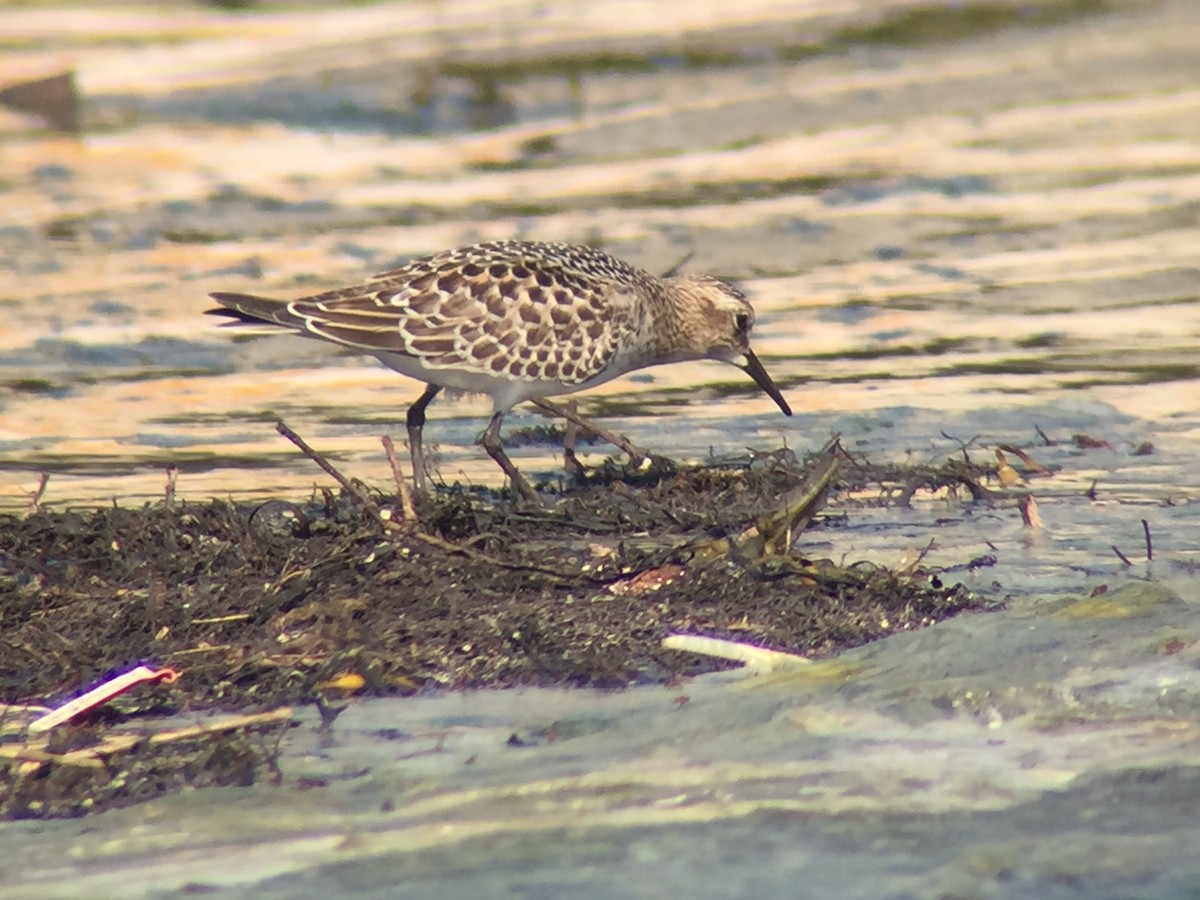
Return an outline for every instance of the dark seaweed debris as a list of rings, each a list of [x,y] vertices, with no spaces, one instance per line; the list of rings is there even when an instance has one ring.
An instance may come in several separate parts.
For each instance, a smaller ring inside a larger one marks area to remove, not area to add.
[[[0,696],[9,701],[52,698],[84,689],[108,672],[147,661],[181,670],[177,702],[191,708],[216,705],[258,709],[313,698],[316,684],[345,671],[360,673],[369,693],[409,693],[425,687],[501,687],[525,684],[613,687],[689,674],[723,665],[662,651],[658,641],[672,631],[701,631],[804,654],[828,653],[946,617],[973,603],[965,589],[941,584],[926,571],[893,572],[869,565],[840,566],[804,557],[801,550],[766,562],[726,557],[700,563],[691,552],[696,543],[740,531],[805,478],[805,467],[785,457],[766,465],[682,469],[648,486],[600,485],[568,493],[549,511],[531,511],[491,498],[450,493],[429,499],[420,510],[424,533],[405,534],[382,529],[351,497],[330,495],[303,508],[275,502],[257,510],[224,502],[60,512],[0,518]],[[643,591],[637,576],[671,566],[671,575]]]
[[[326,491],[306,505],[274,501],[252,508],[219,501],[0,517],[0,702],[54,704],[140,662],[179,670],[180,680],[139,692],[43,739],[24,738],[8,711],[0,729],[0,818],[76,815],[141,801],[183,787],[248,784],[277,773],[274,749],[293,702],[320,701],[336,682],[368,694],[407,694],[430,689],[543,685],[615,687],[676,679],[732,665],[724,661],[662,649],[663,636],[694,632],[811,656],[827,654],[905,629],[924,626],[978,604],[967,591],[917,567],[897,572],[864,563],[840,565],[785,547],[749,558],[745,534],[794,521],[802,528],[827,494],[823,486],[799,518],[778,515],[781,499],[801,496],[820,479],[822,459],[802,465],[785,451],[734,465],[659,469],[656,476],[619,480],[614,473],[559,498],[549,510],[527,510],[492,496],[445,492],[420,503],[420,529],[388,528],[387,515],[398,515],[394,497],[338,495]],[[136,731],[141,713],[198,713],[213,708],[266,712],[267,725],[177,733],[173,739]],[[832,488],[878,489],[882,502],[900,502],[911,474],[851,467]],[[945,478],[962,483],[957,469]]]

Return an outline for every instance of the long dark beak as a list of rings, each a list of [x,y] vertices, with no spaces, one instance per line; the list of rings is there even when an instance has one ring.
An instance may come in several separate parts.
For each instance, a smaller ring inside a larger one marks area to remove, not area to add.
[[[756,356],[751,350],[747,349],[745,353],[746,365],[741,367],[771,399],[775,401],[783,413],[788,416],[792,416],[792,411],[789,405]]]

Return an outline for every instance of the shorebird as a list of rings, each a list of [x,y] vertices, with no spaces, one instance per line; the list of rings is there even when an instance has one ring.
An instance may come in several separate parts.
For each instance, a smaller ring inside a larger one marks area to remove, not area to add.
[[[374,356],[394,370],[428,384],[407,412],[406,423],[417,491],[427,488],[421,435],[427,406],[444,387],[489,395],[494,405],[490,421],[478,441],[525,499],[540,503],[538,496],[505,453],[499,436],[503,417],[515,404],[583,390],[641,368],[687,360],[713,359],[739,366],[790,417],[790,407],[748,344],[755,314],[746,297],[735,287],[710,275],[688,274],[659,278],[595,248],[558,243],[497,241],[456,248],[418,259],[353,286],[289,301],[221,291],[210,295],[221,307],[207,312],[234,319],[224,325],[257,331],[289,331],[330,341]]]

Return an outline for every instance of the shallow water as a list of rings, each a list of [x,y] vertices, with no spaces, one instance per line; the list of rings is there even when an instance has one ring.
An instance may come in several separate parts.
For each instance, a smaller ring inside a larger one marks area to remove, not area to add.
[[[53,11],[25,11],[14,26],[25,43],[0,74],[13,81],[69,51],[77,61],[87,129],[80,138],[56,136],[15,115],[2,121],[0,255],[18,276],[2,299],[8,327],[0,336],[0,509],[24,509],[42,471],[51,475],[42,501],[55,506],[150,502],[163,495],[166,465],[179,467],[179,498],[303,496],[324,478],[271,427],[281,417],[352,475],[385,487],[390,480],[377,437],[397,427],[420,386],[365,360],[293,338],[234,344],[200,315],[213,288],[295,295],[354,280],[418,254],[481,238],[512,237],[589,240],[656,271],[693,252],[689,266],[741,279],[760,310],[755,345],[798,413],[788,421],[738,371],[709,362],[643,370],[580,397],[581,407],[645,446],[682,460],[780,446],[814,450],[836,431],[851,450],[878,462],[940,462],[967,440],[976,459],[1003,442],[1025,446],[1062,470],[1041,492],[1047,522],[1085,536],[1083,555],[1100,555],[1143,505],[1168,524],[1185,515],[1200,475],[1187,449],[1200,424],[1193,342],[1200,328],[1195,257],[1200,160],[1188,3],[1083,15],[1051,28],[1010,22],[930,52],[920,40],[835,48],[838,21],[808,22],[818,53],[786,63],[792,40],[768,27],[729,32],[737,53],[684,63],[663,46],[650,67],[610,67],[594,55],[539,67],[519,41],[553,39],[486,30],[449,52],[437,36],[462,9],[368,6],[338,17],[341,40],[360,52],[327,78],[331,20],[318,9],[244,16],[194,10],[123,16],[108,27],[136,37],[125,51],[90,42]],[[443,480],[497,486],[500,472],[472,442],[486,421],[487,404],[472,398],[435,403],[427,433]],[[894,520],[857,518],[829,544],[834,552],[865,552],[864,533],[889,546],[910,537]],[[406,99],[380,72],[396,52],[427,84]],[[513,450],[529,474],[552,477],[559,467],[551,447]],[[404,45],[355,44],[382,24],[408,28]],[[1103,516],[1077,496],[1095,479],[1110,502]],[[1113,450],[1067,450],[1077,431],[1111,443]],[[254,34],[263,51],[249,62],[235,33]],[[600,57],[612,42],[600,24],[590,34]],[[182,40],[189,52],[172,59],[164,36]],[[1037,427],[1067,445],[1043,450]],[[541,421],[518,409],[511,427]],[[1013,526],[1012,503],[991,514]],[[1129,455],[1149,440],[1153,456]]]

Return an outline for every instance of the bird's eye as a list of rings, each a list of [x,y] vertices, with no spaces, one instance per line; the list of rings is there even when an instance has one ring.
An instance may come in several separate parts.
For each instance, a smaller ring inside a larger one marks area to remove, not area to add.
[[[734,325],[736,333],[740,334],[744,334],[749,331],[751,324],[750,316],[746,313],[737,313],[734,317]]]

